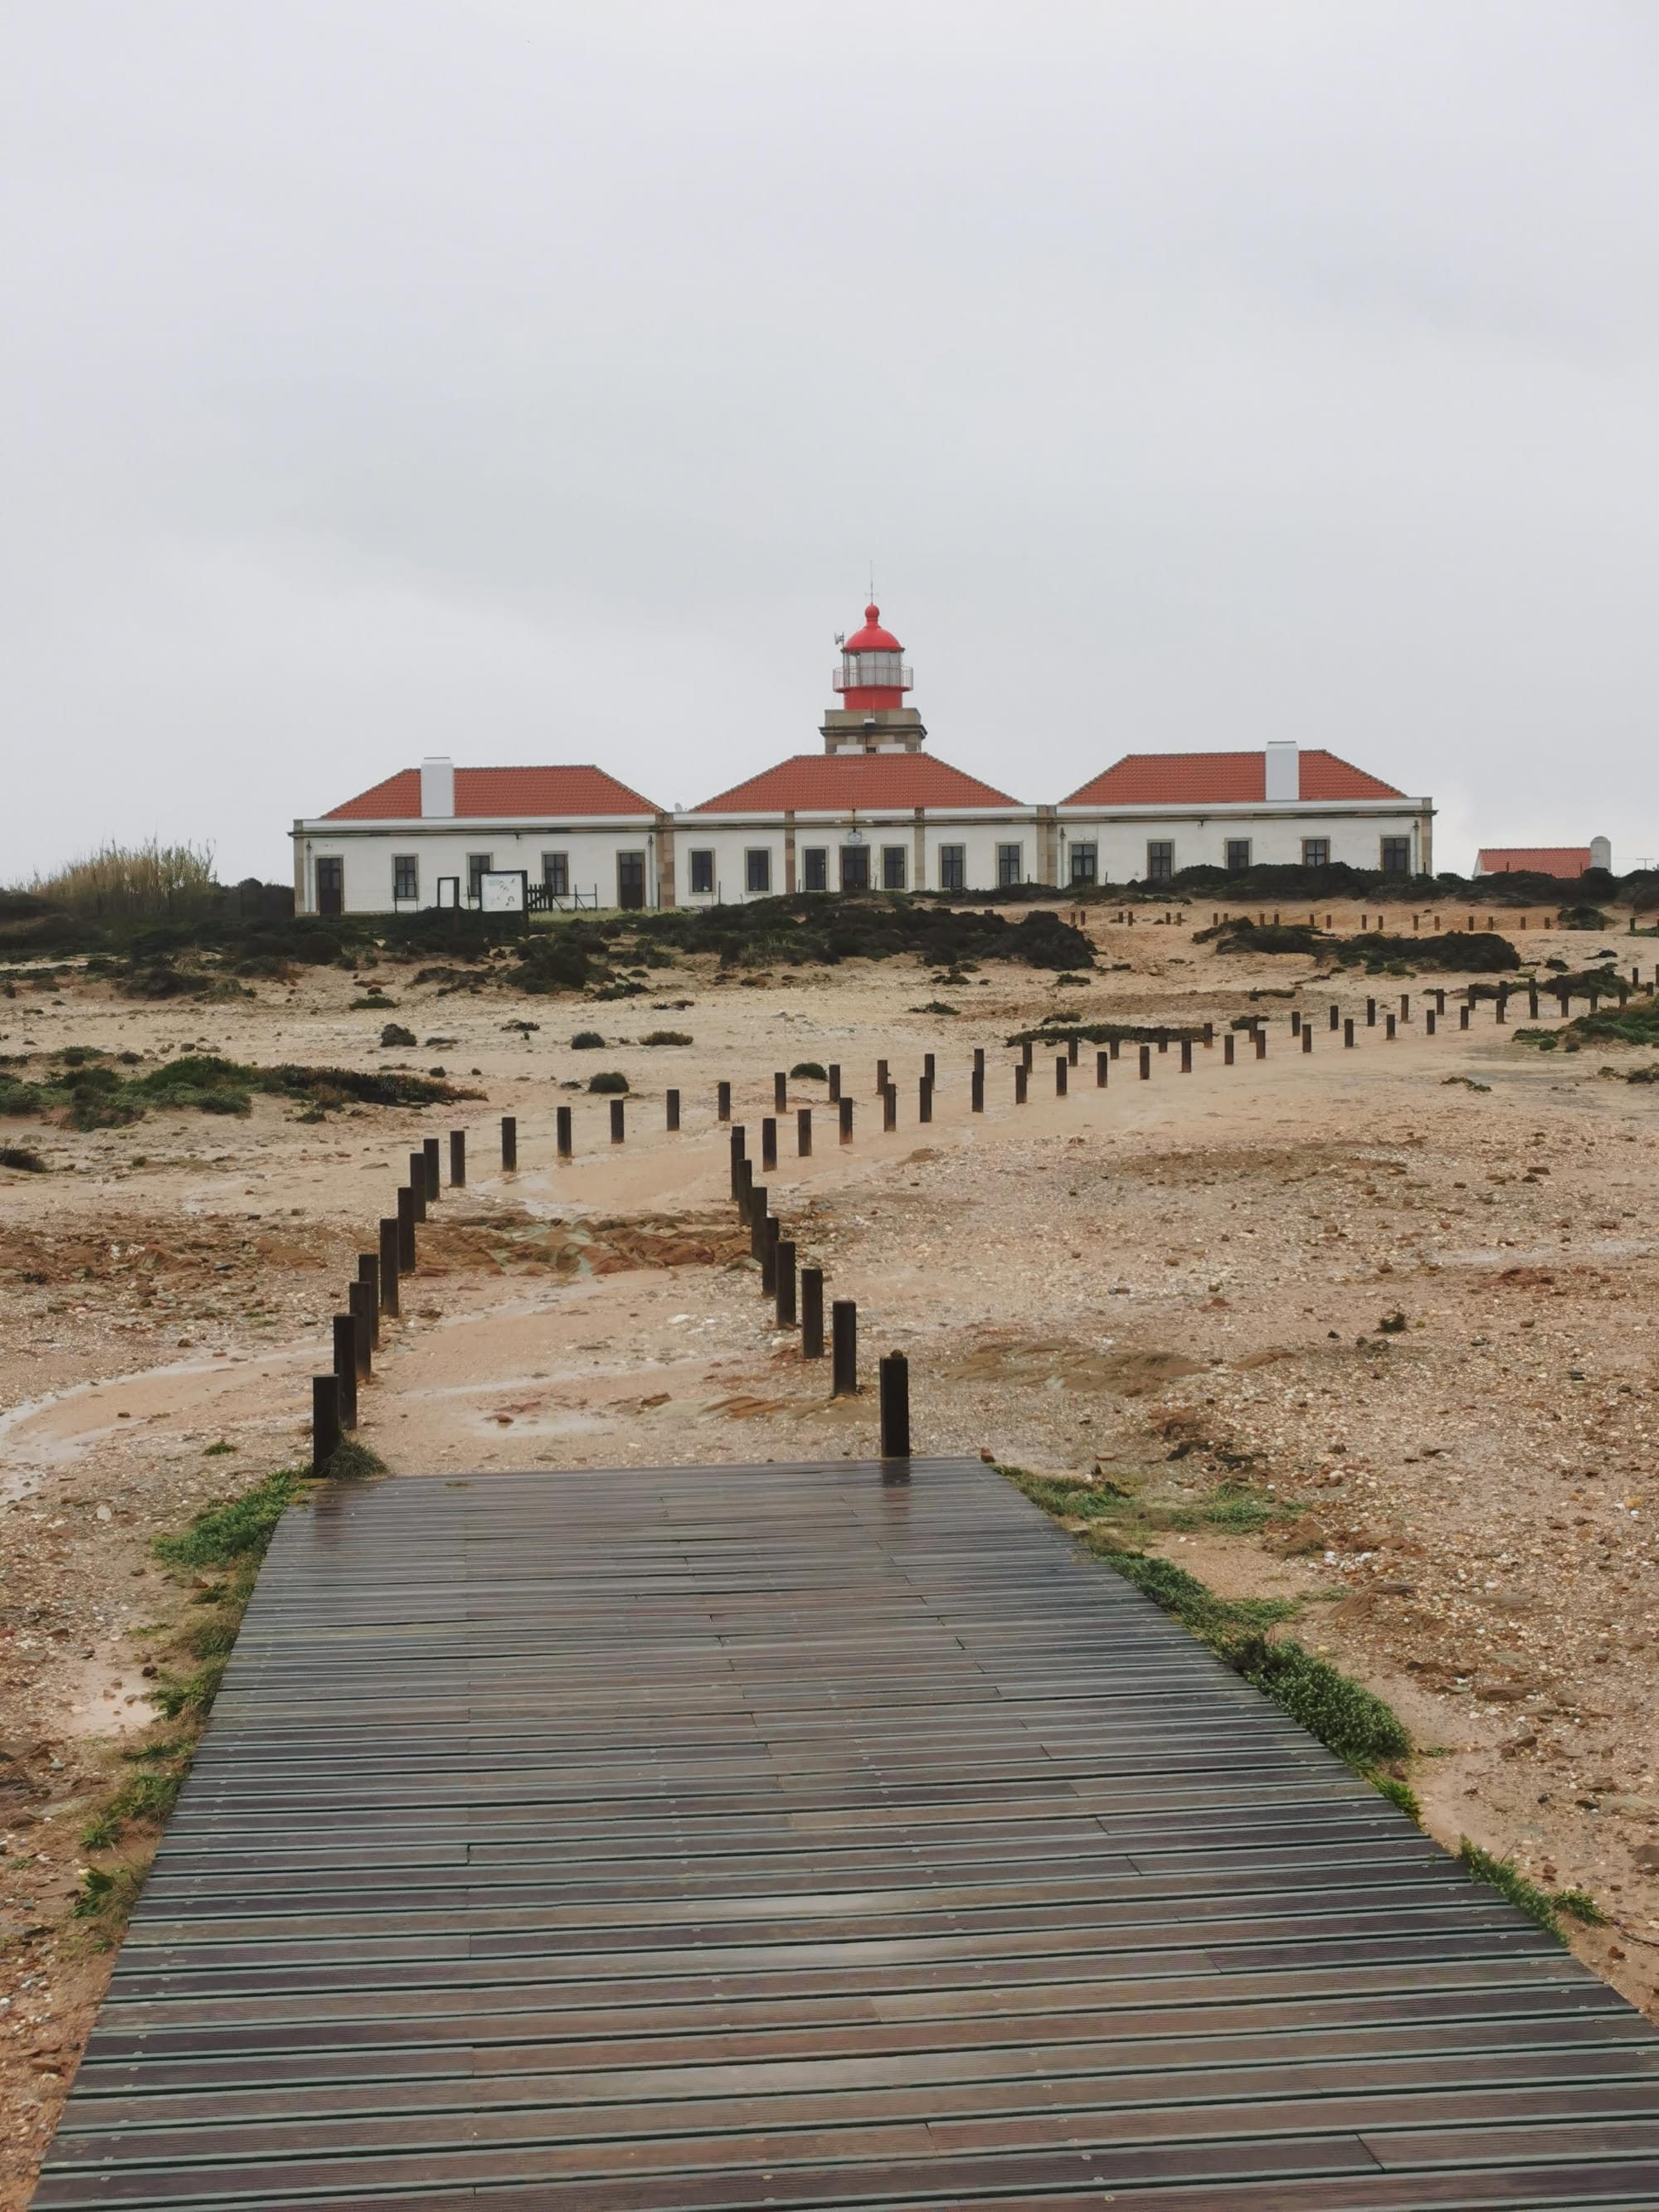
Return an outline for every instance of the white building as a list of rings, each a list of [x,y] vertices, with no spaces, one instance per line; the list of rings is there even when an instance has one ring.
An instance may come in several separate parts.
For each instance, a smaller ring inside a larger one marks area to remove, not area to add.
[[[1403,876],[1432,873],[1432,802],[1413,797],[1322,749],[1303,750],[1286,741],[1252,751],[1127,755],[1059,804],[1058,823],[1061,883],[1158,883],[1194,866],[1217,866],[1236,875],[1254,866],[1346,866]]]
[[[434,758],[294,829],[296,910],[314,913],[410,911],[445,903],[477,906],[482,876],[520,869],[547,903],[564,907],[699,907],[823,890],[964,890],[1164,881],[1191,866],[1346,865],[1402,876],[1431,872],[1431,806],[1326,751],[1278,743],[1256,751],[1127,755],[1059,804],[1027,804],[923,751],[927,731],[904,698],[913,682],[900,645],[872,604],[831,680],[842,702],[823,716],[821,753],[795,755],[688,811],[669,813],[594,766],[465,769]]]
[[[672,903],[672,879],[665,898],[662,870],[672,861],[667,818],[653,804],[594,766],[457,769],[448,759],[428,758],[317,818],[295,820],[294,826],[295,911],[315,914],[410,912],[446,903],[477,906],[481,874],[521,869],[560,906],[638,908]]]

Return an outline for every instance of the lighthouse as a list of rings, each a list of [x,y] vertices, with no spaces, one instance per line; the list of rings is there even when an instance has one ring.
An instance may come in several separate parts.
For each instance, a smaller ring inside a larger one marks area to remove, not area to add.
[[[904,704],[905,694],[913,688],[912,672],[903,660],[903,648],[893,633],[880,623],[880,608],[873,601],[866,607],[864,626],[843,640],[841,664],[830,679],[842,703],[826,711],[821,732],[827,753],[915,753],[927,736],[918,711]]]

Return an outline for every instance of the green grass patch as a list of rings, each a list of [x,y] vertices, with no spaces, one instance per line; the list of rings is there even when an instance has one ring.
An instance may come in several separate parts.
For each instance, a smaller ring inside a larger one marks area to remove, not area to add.
[[[1291,1638],[1273,1642],[1259,1639],[1244,1644],[1228,1655],[1244,1678],[1263,1691],[1337,1755],[1361,1769],[1408,1754],[1412,1747],[1410,1735],[1390,1706],[1363,1686]]]
[[[276,1470],[237,1498],[197,1516],[183,1531],[154,1539],[153,1550],[165,1564],[186,1570],[198,1570],[262,1557],[284,1511],[307,1489],[308,1478],[295,1469]]]

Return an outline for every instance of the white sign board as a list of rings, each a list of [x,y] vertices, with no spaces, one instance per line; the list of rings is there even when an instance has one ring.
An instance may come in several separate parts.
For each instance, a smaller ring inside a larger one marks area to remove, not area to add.
[[[527,871],[483,871],[478,877],[480,910],[485,913],[500,914],[525,913],[527,909]]]

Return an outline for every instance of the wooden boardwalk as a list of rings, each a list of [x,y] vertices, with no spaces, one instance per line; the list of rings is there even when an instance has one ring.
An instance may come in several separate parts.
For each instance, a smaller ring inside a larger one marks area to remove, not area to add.
[[[672,2208],[1116,2207],[1171,2212],[1659,2204],[1659,2042],[1633,2012],[978,1462],[917,1462],[908,1477],[848,1461],[812,1465],[398,1480],[327,1492],[278,1531],[200,1757],[135,1917],[36,2200],[38,2207],[493,2207],[493,2212],[672,2212]]]

